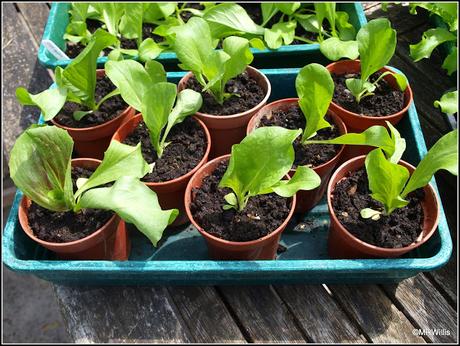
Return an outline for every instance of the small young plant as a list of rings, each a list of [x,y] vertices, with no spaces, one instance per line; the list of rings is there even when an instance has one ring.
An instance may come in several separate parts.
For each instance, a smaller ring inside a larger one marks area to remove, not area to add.
[[[353,133],[348,133],[332,139],[324,140],[316,140],[312,139],[320,129],[326,128],[332,126],[324,118],[327,112],[333,96],[334,84],[329,72],[324,66],[314,63],[304,67],[300,70],[295,83],[297,92],[299,99],[299,106],[306,119],[306,125],[302,135],[302,145],[317,144],[329,144],[366,145],[378,147],[385,151],[389,157],[395,157],[397,162],[405,148],[405,141],[400,135],[396,128],[392,126],[390,122],[386,122],[389,130],[382,126],[373,126],[359,134]]]
[[[52,87],[38,94],[34,95],[30,94],[25,88],[21,87],[16,89],[16,96],[19,102],[23,105],[39,106],[45,121],[53,119],[61,110],[67,101],[78,103],[88,109],[84,111],[77,111],[72,114],[76,120],[80,120],[85,116],[93,112],[98,110],[102,103],[120,93],[116,89],[106,95],[98,102],[96,102],[95,95],[97,76],[97,59],[101,51],[105,48],[117,42],[117,38],[104,30],[98,29],[94,34],[90,42],[82,52],[64,69],[57,67],[55,71],[56,87]]]
[[[283,197],[291,197],[299,190],[311,190],[319,186],[321,181],[319,176],[311,169],[305,166],[299,166],[291,180],[282,180],[290,170],[294,161],[293,141],[300,135],[301,130],[290,130],[275,126],[258,128],[243,139],[241,143],[233,145],[228,167],[218,187],[228,187],[233,191],[225,196],[226,203],[224,209],[235,209],[241,212],[246,206],[249,198],[262,194],[275,193]]]
[[[158,156],[161,157],[168,143],[166,141],[168,135],[173,126],[182,122],[189,116],[194,114],[201,108],[202,102],[201,94],[189,89],[185,89],[178,93],[176,85],[166,81],[166,74],[161,64],[153,60],[148,62],[144,68],[141,63],[131,60],[126,60],[117,62],[111,61],[106,64],[106,73],[120,91],[122,98],[131,106],[142,113],[143,119],[149,131],[151,142]]]
[[[365,161],[365,166],[369,182],[369,188],[373,199],[382,203],[384,207],[384,211],[365,208],[360,211],[361,217],[377,220],[383,215],[390,215],[395,209],[405,207],[409,202],[405,199],[407,195],[419,188],[426,186],[437,171],[443,169],[448,171],[454,175],[458,176],[458,150],[457,145],[458,131],[454,130],[441,137],[438,141],[428,152],[418,165],[412,175],[410,175],[408,169],[403,166],[388,160],[380,148],[375,149],[368,154]]]
[[[253,60],[253,55],[249,48],[250,41],[241,37],[231,36],[223,39],[223,50],[214,50],[219,40],[213,39],[210,28],[206,21],[197,17],[192,17],[186,24],[176,28],[175,33],[176,36],[174,45],[174,49],[181,64],[178,66],[184,70],[191,71],[197,80],[202,86],[204,91],[208,91],[219,104],[223,104],[225,100],[233,95],[225,92],[225,86],[228,81],[233,78],[244,72],[246,68]]]
[[[387,18],[379,18],[369,22],[360,29],[356,37],[360,59],[361,74],[360,78],[351,78],[346,80],[347,87],[353,95],[358,103],[365,97],[373,95],[379,81],[384,77],[391,74],[395,79],[401,91],[405,90],[407,86],[407,80],[403,75],[393,72],[388,71],[383,73],[373,82],[369,81],[370,76],[385,66],[390,60],[394,54],[396,46],[396,31],[391,28],[391,24]]]
[[[46,209],[57,212],[72,211],[76,213],[85,208],[112,210],[127,222],[132,223],[156,245],[166,227],[174,221],[178,214],[178,209],[166,210],[161,210],[156,194],[138,179],[152,171],[152,167],[147,164],[142,156],[140,144],[135,147],[122,144],[116,141],[112,141],[101,163],[88,179],[81,178],[76,181],[78,190],[74,193],[71,175],[71,159],[73,147],[73,141],[67,131],[54,126],[33,125],[19,136],[11,152],[11,157],[9,163],[10,175],[16,186],[31,200]],[[110,187],[98,187],[111,182],[115,183]]]

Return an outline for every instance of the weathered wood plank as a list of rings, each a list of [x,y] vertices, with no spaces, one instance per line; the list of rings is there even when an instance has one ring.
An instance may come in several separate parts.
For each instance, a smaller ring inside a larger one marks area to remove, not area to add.
[[[359,330],[340,308],[337,304],[322,286],[318,285],[285,285],[274,287],[281,298],[287,305],[305,332],[314,343],[359,343],[366,342],[364,336],[360,334]]]
[[[168,289],[175,303],[196,342],[201,343],[245,343],[246,341],[244,337],[214,288],[210,286],[202,287],[195,287],[189,286],[187,287],[170,287]]]
[[[289,312],[277,295],[270,286],[249,286],[237,287],[223,286],[218,288],[231,310],[233,314],[238,320],[244,334],[249,337],[251,342],[260,343],[269,342],[276,343],[280,342],[287,343],[305,343],[305,339],[296,326],[294,318]]]
[[[46,23],[49,13],[49,7],[44,3],[40,3],[16,3],[21,13],[24,17],[31,32],[37,44],[39,45],[41,41]]]
[[[39,65],[36,57],[37,51],[34,43],[22,18],[18,13],[13,3],[6,3],[2,5],[3,32],[2,43],[3,75],[3,102],[2,106],[3,120],[3,129],[2,129],[4,148],[3,150],[7,160],[9,159],[9,153],[16,138],[21,132],[31,124],[38,122],[39,110],[33,107],[23,107],[16,101],[15,94],[15,89],[20,86],[26,87],[33,93],[37,93],[45,89],[50,85],[52,81],[46,69]]]
[[[194,342],[192,335],[183,321],[168,292],[166,287],[113,287],[101,288],[71,287],[56,285],[55,288],[63,315],[67,323],[68,331],[72,339],[77,343],[104,343],[108,342],[131,343],[145,342],[152,343],[173,343]]]
[[[403,281],[398,285],[384,285],[383,288],[396,304],[400,304],[403,310],[418,327],[424,330],[436,330],[441,331],[439,335],[425,335],[430,341],[438,343],[453,343],[457,342],[457,313],[433,286],[424,275],[418,275],[414,277]],[[449,335],[443,335],[442,331],[449,331]]]
[[[360,325],[362,330],[371,341],[375,343],[395,343],[399,342],[410,343],[425,343],[424,338],[413,335],[414,327],[404,314],[399,310],[378,286],[374,285],[363,285],[359,286],[343,285],[329,285],[330,290],[337,299],[342,308]]]

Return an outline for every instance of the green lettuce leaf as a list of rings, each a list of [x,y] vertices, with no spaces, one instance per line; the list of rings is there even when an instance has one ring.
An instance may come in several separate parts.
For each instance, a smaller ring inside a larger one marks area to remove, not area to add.
[[[295,84],[297,93],[299,98],[299,105],[306,119],[306,126],[303,132],[302,141],[304,142],[322,128],[330,127],[330,125],[324,118],[332,98],[334,90],[334,83],[330,74],[324,66],[316,63],[312,63],[302,68],[297,76]]]
[[[437,141],[418,165],[409,180],[402,194],[403,198],[411,192],[421,187],[426,186],[437,171],[443,169],[448,171],[452,174],[456,176],[458,175],[458,130],[454,130],[446,134]]]
[[[32,125],[18,137],[11,152],[9,164],[10,175],[15,184],[26,196],[39,205],[47,209],[60,212],[72,209],[74,205],[71,175],[71,159],[73,147],[73,141],[69,134],[65,130],[52,126],[44,126]]]
[[[121,217],[124,221],[134,224],[138,230],[148,237],[154,246],[156,246],[167,226],[174,221],[178,214],[178,209],[166,210],[162,210],[158,202],[158,199],[155,193],[143,183],[136,178],[131,176],[123,176],[117,180],[113,186],[109,188],[96,188],[85,192],[82,196],[79,203],[82,208],[89,208],[111,210]]]
[[[123,176],[132,176],[137,178],[141,178],[152,171],[149,165],[144,159],[142,155],[140,143],[135,147],[121,143],[117,141],[111,141],[109,148],[105,151],[103,160],[98,167],[78,190],[75,194],[75,198],[78,198],[81,194],[90,189],[116,180]]]

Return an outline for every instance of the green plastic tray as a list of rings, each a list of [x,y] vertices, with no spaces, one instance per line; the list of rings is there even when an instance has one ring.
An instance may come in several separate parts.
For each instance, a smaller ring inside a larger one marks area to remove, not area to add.
[[[318,62],[325,63],[329,61],[320,53],[319,44],[303,44],[297,45],[283,46],[276,50],[263,50],[251,49],[254,54],[254,61],[251,65],[258,68],[272,68],[301,67],[311,62]],[[56,2],[52,4],[49,16],[42,39],[48,39],[52,41],[63,50],[65,50],[65,42],[63,38],[64,33],[69,21],[69,16],[68,11],[70,7],[70,3],[58,3]],[[358,30],[367,22],[361,3],[343,3],[338,5],[339,10],[346,11],[349,15],[350,23]],[[58,60],[41,44],[39,49],[38,58],[40,63],[49,68],[54,69],[58,66],[65,67],[73,60]],[[179,70],[176,54],[172,52],[165,52],[160,54],[156,60],[162,63],[167,71],[175,71]],[[107,61],[107,57],[100,57],[97,64],[101,66]]]
[[[3,251],[3,260],[6,266],[15,271],[34,274],[43,279],[63,284],[103,285],[214,284],[233,284],[310,283],[381,283],[396,282],[415,275],[420,272],[434,270],[446,264],[452,253],[452,242],[442,205],[440,207],[440,216],[438,229],[428,242],[401,258],[393,259],[364,259],[344,260],[330,259],[327,254],[327,243],[329,220],[327,205],[323,199],[310,213],[295,215],[282,236],[281,244],[288,248],[273,261],[219,261],[209,260],[205,241],[195,228],[189,224],[175,231],[169,230],[165,241],[156,251],[146,238],[136,230],[130,232],[132,243],[132,252],[128,261],[70,261],[56,260],[54,255],[28,238],[18,222],[18,207],[22,194],[18,191],[5,228],[2,247]],[[397,127],[408,143],[404,160],[416,165],[426,153],[426,147],[414,104],[411,104],[408,113]],[[270,101],[295,96],[294,82],[299,69],[281,69],[277,70],[262,70],[270,80],[273,92]],[[168,73],[169,81],[176,82],[185,74],[181,72]],[[431,182],[437,192],[434,178]]]

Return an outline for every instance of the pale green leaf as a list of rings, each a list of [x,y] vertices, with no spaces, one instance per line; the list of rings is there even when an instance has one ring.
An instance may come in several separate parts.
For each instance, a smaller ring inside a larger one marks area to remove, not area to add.
[[[361,67],[361,79],[367,81],[369,77],[387,64],[394,54],[396,46],[396,31],[391,28],[391,24],[389,20],[385,18],[379,18],[370,21],[359,30],[356,38],[358,42],[358,49],[360,57]]]
[[[64,87],[59,87],[51,89],[48,89],[40,93],[33,95],[28,92],[25,88],[21,87],[16,89],[16,97],[19,102],[23,105],[36,106],[40,109],[46,122],[54,118],[60,111],[63,107],[66,101],[67,97],[67,89]]]
[[[300,190],[312,190],[318,187],[321,183],[321,179],[319,175],[312,169],[308,167],[304,166],[298,166],[294,175],[291,179],[287,180],[282,180],[273,187],[273,191],[277,194],[283,197],[291,197],[296,194]]]
[[[448,92],[442,95],[441,100],[437,100],[434,102],[434,106],[441,109],[442,112],[446,114],[456,114],[458,111],[458,90],[454,90],[456,91]]]
[[[302,137],[302,141],[306,140],[312,135],[319,130],[331,126],[324,118],[331,102],[334,90],[334,83],[330,74],[324,66],[316,63],[312,63],[302,68],[298,74],[295,83],[297,94],[299,98],[299,105],[306,119],[306,125]]]
[[[53,126],[44,126],[32,125],[18,137],[11,151],[9,166],[10,176],[18,189],[20,189],[26,196],[39,205],[52,211],[65,211],[70,210],[74,207],[73,192],[71,174],[71,160],[73,148],[73,141],[69,134],[63,129]]]
[[[85,192],[81,197],[79,204],[80,208],[87,208],[112,210],[126,222],[134,224],[138,230],[148,237],[155,247],[161,238],[164,230],[174,221],[178,214],[178,209],[166,210],[162,210],[159,204],[157,196],[151,189],[134,177],[130,176],[123,176],[116,181],[112,187],[106,188],[96,188]]]
[[[132,176],[137,178],[141,178],[151,171],[151,170],[148,164],[144,159],[142,155],[140,143],[135,147],[121,143],[117,141],[113,140],[110,144],[109,148],[105,151],[103,159],[101,163],[82,187],[80,187],[75,194],[75,198],[79,197],[81,194],[90,189],[107,183],[112,182],[123,176]]]
[[[450,75],[454,72],[457,71],[457,63],[458,59],[457,54],[457,47],[453,47],[452,51],[450,53],[444,60],[442,66],[443,69],[447,70],[447,74]]]
[[[409,180],[402,194],[403,197],[421,187],[426,186],[437,171],[442,169],[447,171],[456,176],[458,175],[458,130],[454,130],[446,134],[437,141],[418,165]]]
[[[384,205],[386,214],[392,213],[394,209],[403,207],[407,205],[408,201],[404,200],[401,193],[409,177],[409,171],[403,166],[392,163],[386,159],[381,149],[374,149],[366,156],[365,165],[369,182],[369,188],[372,193],[372,198],[380,202]]]
[[[147,38],[141,43],[138,50],[139,54],[139,57],[141,61],[148,61],[154,59],[159,56],[163,49],[151,38]]]
[[[320,43],[320,50],[322,54],[326,56],[329,60],[336,61],[342,58],[346,58],[354,60],[354,59],[358,58],[359,54],[358,49],[358,41],[343,41],[336,37],[332,37],[325,40]]]
[[[453,34],[444,28],[435,28],[427,30],[423,33],[422,40],[418,43],[410,46],[410,55],[415,62],[416,62],[424,58],[429,58],[436,47],[445,42],[455,40],[458,38]]]

